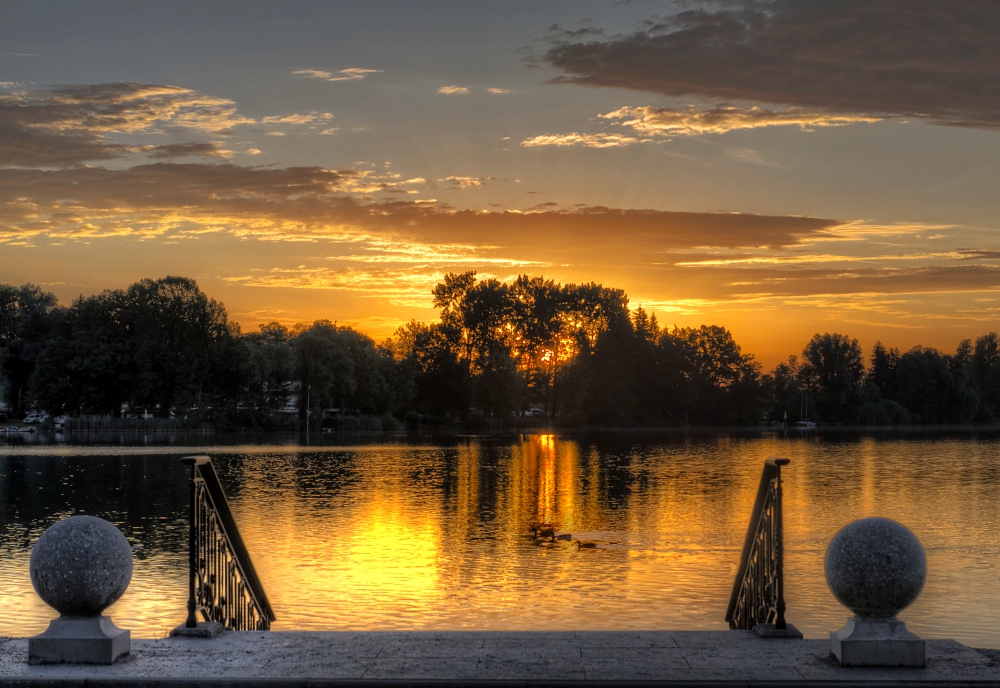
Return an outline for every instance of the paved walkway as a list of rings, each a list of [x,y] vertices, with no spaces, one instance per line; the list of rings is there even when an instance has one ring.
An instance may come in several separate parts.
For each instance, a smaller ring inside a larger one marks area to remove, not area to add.
[[[132,640],[132,656],[113,666],[28,666],[26,638],[0,638],[0,685],[104,686],[267,685],[301,686],[312,685],[364,686],[391,685],[558,685],[643,682],[709,685],[833,684],[840,686],[868,684],[1000,686],[1000,653],[990,656],[950,640],[928,640],[926,669],[866,669],[837,667],[830,658],[827,640],[762,639],[746,631],[668,631],[660,632],[456,632],[452,633],[376,632],[263,632],[227,633],[215,639]]]

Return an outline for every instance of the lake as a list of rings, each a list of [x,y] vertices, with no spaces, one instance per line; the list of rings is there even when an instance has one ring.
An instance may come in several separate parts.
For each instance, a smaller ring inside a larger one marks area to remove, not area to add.
[[[379,438],[328,446],[226,444],[214,439],[213,446],[0,445],[0,596],[7,611],[0,619],[0,636],[41,633],[55,613],[36,597],[27,574],[31,547],[46,526],[75,512],[100,516],[118,525],[136,548],[132,586],[108,613],[135,637],[161,637],[186,617],[187,474],[178,459],[193,452],[211,454],[277,618],[273,630],[406,629],[416,630],[721,629],[764,459],[784,456],[792,461],[783,471],[787,618],[808,637],[825,637],[850,615],[829,593],[823,573],[823,554],[832,536],[851,520],[876,515],[898,520],[917,534],[927,553],[928,579],[921,597],[900,615],[910,630],[925,638],[949,637],[977,647],[1000,647],[1000,433],[971,431],[950,433],[673,433],[535,434],[408,441],[404,438]],[[574,542],[542,543],[531,538],[529,526],[542,520],[597,546],[579,550]]]

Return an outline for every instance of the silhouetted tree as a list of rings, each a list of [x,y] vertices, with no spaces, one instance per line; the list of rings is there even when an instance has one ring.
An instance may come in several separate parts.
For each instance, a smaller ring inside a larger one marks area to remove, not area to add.
[[[291,389],[290,383],[295,377],[295,362],[291,342],[291,334],[287,328],[276,322],[260,325],[257,332],[248,333],[244,338],[248,345],[248,351],[250,370],[248,383],[254,406],[270,411],[276,411],[286,406],[289,401]]]
[[[878,340],[872,350],[868,375],[874,385],[882,397],[889,399],[894,398],[896,391],[896,382],[895,371],[899,358],[899,353],[897,348],[886,349]]]
[[[61,316],[57,311],[57,299],[53,294],[43,291],[33,284],[27,283],[18,288],[7,285],[0,286],[0,364],[6,379],[7,400],[15,415],[24,415],[29,399],[29,382],[35,370],[36,362],[49,344],[55,319]]]
[[[293,348],[296,366],[296,372],[300,385],[299,408],[300,418],[305,422],[307,414],[312,414],[313,422],[312,428],[317,429],[316,419],[321,421],[324,409],[343,408],[347,397],[355,391],[357,385],[354,375],[354,363],[346,342],[335,324],[327,320],[317,320],[310,327],[300,323],[294,330]]]
[[[204,294],[193,280],[181,277],[166,277],[157,280],[145,279],[131,285],[125,293],[125,303],[132,374],[131,402],[140,406],[185,409],[204,406],[208,401],[202,398],[212,377],[217,345],[238,333],[228,321],[224,306]]]
[[[472,401],[467,368],[459,359],[441,325],[428,325],[412,321],[396,330],[395,335],[385,347],[398,363],[401,379],[407,388],[400,395],[412,398],[412,409],[417,413],[439,418],[466,418]]]
[[[750,355],[744,355],[729,331],[722,327],[703,325],[697,328],[685,328],[672,330],[668,336],[683,340],[686,344],[692,371],[691,397],[689,401],[691,417],[694,422],[713,424],[721,423],[740,424],[760,420],[764,391],[761,382],[759,366]]]
[[[855,421],[862,402],[862,386],[865,370],[860,346],[856,340],[840,334],[816,333],[802,352],[804,361],[799,373],[800,382],[804,391],[816,399],[816,411],[820,420],[846,422]]]
[[[982,401],[995,416],[1000,410],[1000,336],[995,332],[990,332],[976,338],[971,363],[971,375],[973,384],[978,391]]]
[[[929,424],[952,423],[969,423],[978,412],[979,400],[974,390],[967,386],[968,379],[964,367],[932,348],[925,348],[917,346],[900,356],[895,371],[898,402],[911,413],[914,422]]]
[[[726,328],[714,325],[663,330],[654,314],[640,307],[630,312],[626,293],[594,283],[561,285],[548,278],[522,275],[508,284],[470,272],[447,275],[432,293],[442,319],[438,324],[407,323],[379,347],[366,335],[323,319],[288,329],[273,322],[243,336],[220,304],[204,295],[193,280],[177,277],[140,281],[126,288],[77,299],[68,309],[57,308],[55,297],[31,285],[0,285],[0,352],[6,392],[22,410],[28,401],[52,411],[116,413],[125,403],[214,422],[221,427],[270,427],[274,412],[286,406],[297,386],[302,415],[311,407],[316,428],[327,410],[338,408],[341,414],[393,415],[432,425],[474,420],[481,415],[506,418],[540,403],[560,421],[605,425],[752,424],[797,419],[803,395],[811,398],[811,416],[823,421],[874,423],[959,423],[994,420],[1000,405],[1000,338],[995,332],[961,342],[952,357],[918,346],[903,355],[876,342],[867,375],[859,343],[842,334],[816,334],[805,347],[801,363],[793,356],[766,375]]]
[[[32,399],[39,406],[54,412],[69,413],[81,412],[118,415],[124,402],[129,401],[132,390],[132,374],[130,334],[130,319],[126,312],[125,291],[117,290],[77,299],[68,310],[51,344],[41,356],[31,381]]]
[[[793,355],[788,358],[787,362],[777,364],[773,370],[763,378],[762,383],[767,398],[766,407],[767,419],[773,422],[786,423],[793,423],[799,420],[804,420],[800,416],[802,412],[802,397],[803,393],[798,379],[800,366],[797,357]]]

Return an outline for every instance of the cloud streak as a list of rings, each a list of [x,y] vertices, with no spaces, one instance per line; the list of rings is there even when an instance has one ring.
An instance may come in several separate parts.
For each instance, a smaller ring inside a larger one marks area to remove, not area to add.
[[[283,124],[306,125],[325,125],[335,117],[331,112],[311,112],[309,113],[295,114],[280,116],[268,116],[261,119],[261,124]]]
[[[676,109],[645,106],[639,107],[626,107],[598,116],[622,126],[631,128],[643,136],[688,136],[708,134],[723,134],[735,130],[752,129],[777,126],[797,126],[806,132],[816,128],[840,126],[851,124],[878,122],[880,118],[867,116],[826,114],[794,108],[779,110],[755,107],[744,107],[723,104],[701,109],[691,104],[684,109]]]
[[[522,141],[521,145],[525,147],[562,147],[579,146],[591,148],[614,148],[627,146],[641,142],[648,142],[650,139],[641,139],[637,137],[613,133],[588,133],[573,132],[564,134],[548,134],[535,136]]]
[[[359,68],[346,68],[336,72],[332,72],[314,69],[304,69],[292,71],[292,74],[311,78],[321,79],[330,82],[349,81],[355,81],[364,79],[371,74],[380,73],[384,70]]]

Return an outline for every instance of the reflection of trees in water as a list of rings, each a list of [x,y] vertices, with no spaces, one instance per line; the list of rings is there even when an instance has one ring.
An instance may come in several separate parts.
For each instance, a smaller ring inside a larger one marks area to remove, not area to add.
[[[330,499],[352,489],[362,478],[355,465],[358,453],[349,451],[332,451],[328,452],[237,453],[223,453],[212,457],[224,489],[230,501],[249,499],[274,499],[278,493],[290,493],[298,501],[328,504]]]
[[[178,552],[186,547],[188,502],[187,475],[177,456],[56,457],[52,456],[0,456],[0,533],[4,548],[28,550],[44,529],[62,518],[77,513],[99,516],[117,525],[133,544],[142,545],[136,551],[136,557],[143,558],[159,551]]]

